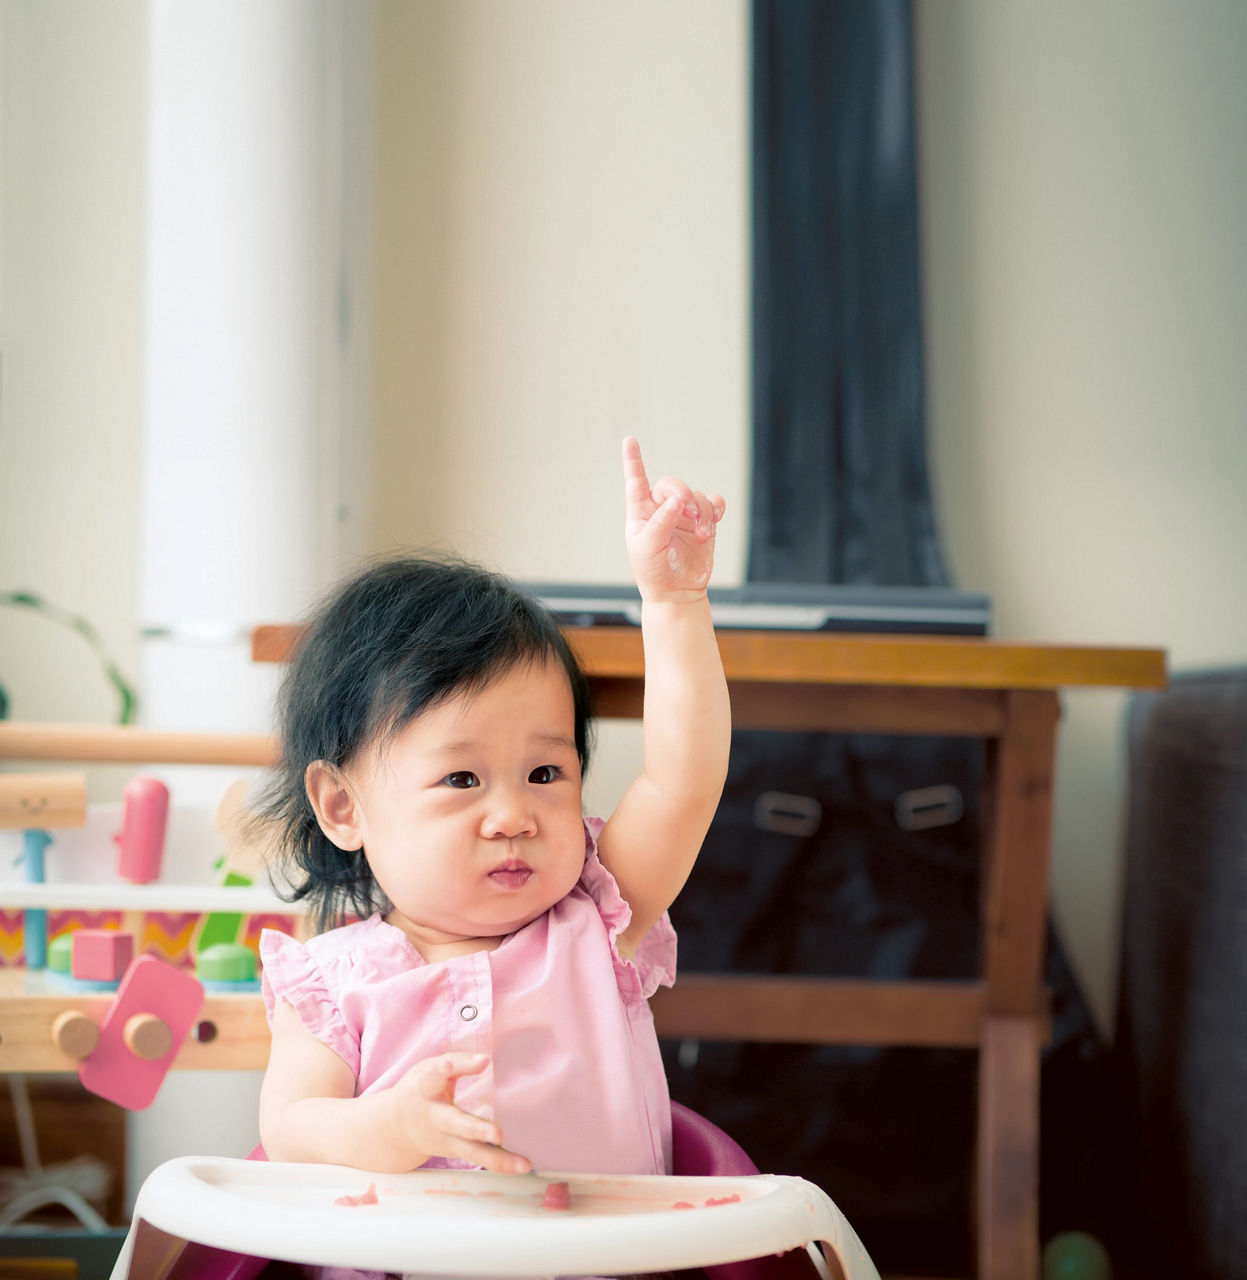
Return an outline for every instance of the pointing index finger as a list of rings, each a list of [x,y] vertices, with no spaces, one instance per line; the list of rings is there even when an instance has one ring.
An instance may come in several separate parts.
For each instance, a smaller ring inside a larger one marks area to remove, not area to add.
[[[651,495],[651,490],[643,462],[639,443],[635,437],[629,436],[623,440],[623,463],[626,504],[630,510],[644,503]]]

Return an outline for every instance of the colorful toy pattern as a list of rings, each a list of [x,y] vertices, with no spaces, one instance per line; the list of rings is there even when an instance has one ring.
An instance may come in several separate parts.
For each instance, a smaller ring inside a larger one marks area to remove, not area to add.
[[[134,928],[137,936],[136,953],[154,955],[182,970],[193,973],[205,923],[212,917],[201,913],[174,913],[150,912],[131,917],[120,911],[62,911],[48,912],[48,935],[50,940],[77,929],[113,929]],[[212,942],[232,941],[245,946],[258,956],[259,933],[265,928],[295,934],[297,917],[293,914],[265,913],[238,917],[237,933],[231,938],[216,936]],[[21,967],[24,963],[23,911],[0,910],[0,967]]]

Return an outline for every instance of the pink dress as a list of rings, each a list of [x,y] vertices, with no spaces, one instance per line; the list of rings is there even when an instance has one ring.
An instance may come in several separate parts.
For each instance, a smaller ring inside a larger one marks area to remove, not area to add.
[[[343,1059],[356,1076],[356,1097],[392,1086],[410,1067],[426,1057],[453,1050],[488,1053],[492,1063],[483,1073],[459,1081],[455,1100],[461,1108],[499,1123],[508,1149],[524,1154],[542,1172],[651,1174],[671,1172],[671,1105],[647,999],[659,985],[671,985],[675,978],[676,937],[666,915],[646,933],[633,962],[618,955],[615,940],[632,916],[614,880],[598,859],[596,837],[603,824],[591,818],[586,825],[586,861],[578,885],[543,916],[503,940],[496,949],[427,964],[400,930],[376,915],[300,943],[286,935],[266,930],[261,937],[264,995],[270,1020],[277,1000],[288,1000],[309,1030]],[[459,1162],[434,1157],[425,1167],[465,1167]]]

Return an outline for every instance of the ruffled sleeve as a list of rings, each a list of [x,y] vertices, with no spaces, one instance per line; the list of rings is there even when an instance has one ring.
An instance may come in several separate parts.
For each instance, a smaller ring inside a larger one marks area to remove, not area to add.
[[[593,901],[608,931],[616,978],[622,997],[635,1003],[650,998],[659,986],[673,986],[676,974],[676,935],[666,911],[650,928],[639,944],[634,958],[630,960],[620,956],[616,939],[630,924],[632,916],[631,907],[623,898],[614,877],[601,863],[598,856],[597,839],[605,824],[601,818],[586,818],[585,822],[586,840],[586,859],[579,884]]]
[[[324,971],[303,944],[286,934],[266,929],[261,934],[259,949],[263,967],[262,990],[270,1026],[278,1001],[283,1000],[291,1004],[308,1030],[341,1058],[358,1078],[360,1071],[360,1048],[358,1039],[350,1030],[331,991]]]

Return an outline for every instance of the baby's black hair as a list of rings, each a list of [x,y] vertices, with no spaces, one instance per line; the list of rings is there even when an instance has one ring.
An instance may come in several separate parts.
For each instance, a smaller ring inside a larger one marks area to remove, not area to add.
[[[465,561],[410,557],[378,561],[337,589],[314,615],[282,685],[278,702],[281,755],[277,772],[266,794],[262,817],[274,822],[280,830],[292,900],[309,899],[318,931],[335,926],[351,914],[363,917],[390,908],[361,850],[342,851],[322,833],[307,795],[305,777],[308,766],[319,759],[342,768],[371,743],[385,744],[423,712],[458,694],[482,689],[495,678],[525,663],[556,659],[567,673],[573,699],[576,748],[583,774],[589,762],[589,685],[550,612],[503,577]]]

